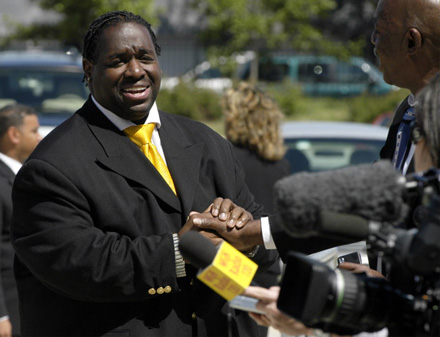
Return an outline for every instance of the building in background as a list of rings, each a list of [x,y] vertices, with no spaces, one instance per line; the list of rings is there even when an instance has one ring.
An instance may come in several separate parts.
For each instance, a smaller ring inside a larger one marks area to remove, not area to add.
[[[197,35],[201,20],[200,16],[189,4],[189,0],[162,0],[156,2],[158,7],[162,9],[160,16],[161,23],[160,27],[153,27],[158,35],[158,39],[163,51],[160,60],[163,72],[165,77],[180,76],[206,58],[202,47],[198,40]],[[61,18],[60,14],[53,11],[48,11],[41,9],[35,1],[27,0],[0,0],[0,37],[8,35],[11,31],[11,22],[19,23],[24,25],[42,22],[57,22]]]

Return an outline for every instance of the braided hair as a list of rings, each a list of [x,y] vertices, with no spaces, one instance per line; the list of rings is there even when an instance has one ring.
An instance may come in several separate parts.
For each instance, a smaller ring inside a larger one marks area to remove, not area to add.
[[[97,55],[97,50],[98,42],[105,28],[116,25],[122,22],[133,22],[141,25],[147,28],[154,44],[156,53],[159,57],[161,49],[157,42],[157,38],[152,29],[150,24],[140,16],[126,11],[113,11],[102,15],[95,19],[90,25],[84,39],[83,48],[83,58],[93,62],[96,61]]]

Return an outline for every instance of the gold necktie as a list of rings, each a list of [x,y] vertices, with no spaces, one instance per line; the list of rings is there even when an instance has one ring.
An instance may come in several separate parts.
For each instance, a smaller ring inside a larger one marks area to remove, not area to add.
[[[152,163],[168,184],[175,194],[177,194],[172,178],[166,164],[163,159],[160,155],[156,147],[151,143],[151,139],[153,131],[155,127],[155,123],[151,123],[144,125],[135,125],[129,127],[123,130],[128,136],[132,142],[139,146],[141,150],[150,161]]]

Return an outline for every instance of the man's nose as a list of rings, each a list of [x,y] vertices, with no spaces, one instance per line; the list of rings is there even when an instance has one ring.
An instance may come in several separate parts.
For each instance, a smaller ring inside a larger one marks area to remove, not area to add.
[[[143,71],[143,69],[138,60],[134,59],[132,59],[128,64],[127,70],[126,72],[127,76],[130,76],[137,77],[141,75]]]

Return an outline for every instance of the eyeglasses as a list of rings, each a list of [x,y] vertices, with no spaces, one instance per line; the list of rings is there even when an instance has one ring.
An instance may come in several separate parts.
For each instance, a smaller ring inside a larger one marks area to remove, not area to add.
[[[410,125],[411,129],[411,141],[415,144],[417,144],[420,140],[424,138],[424,133],[422,129],[418,124],[417,121],[412,121]]]

